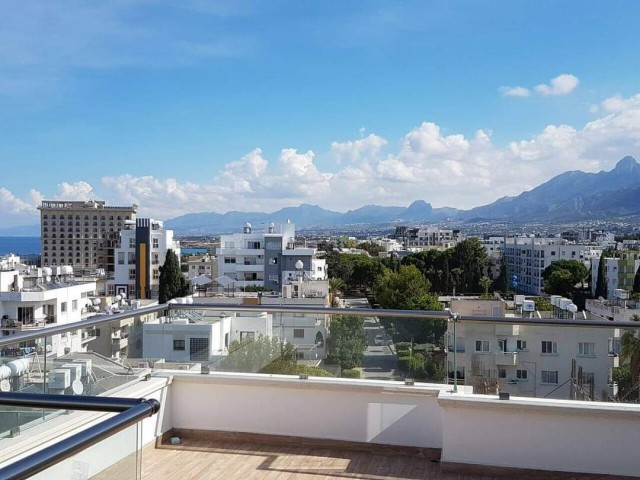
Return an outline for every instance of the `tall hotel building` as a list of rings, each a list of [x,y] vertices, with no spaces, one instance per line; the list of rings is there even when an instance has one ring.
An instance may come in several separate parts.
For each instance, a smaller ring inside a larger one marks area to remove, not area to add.
[[[119,240],[119,235],[127,220],[135,220],[138,206],[107,206],[104,201],[44,201],[38,208],[41,213],[41,266],[56,266],[69,265],[73,267],[75,272],[102,268],[109,272],[113,272],[115,263],[114,252]]]

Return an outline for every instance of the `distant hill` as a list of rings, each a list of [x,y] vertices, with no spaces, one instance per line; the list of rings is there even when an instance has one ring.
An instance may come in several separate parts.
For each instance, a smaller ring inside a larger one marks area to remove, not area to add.
[[[617,195],[622,191],[640,183],[640,166],[633,157],[627,156],[620,160],[612,170],[595,173],[587,173],[580,171],[566,172],[531,190],[514,197],[504,197],[490,204],[472,209],[461,214],[460,218],[465,220],[498,219],[520,222],[535,220],[565,220],[591,218],[640,212],[640,204],[632,192],[622,195]],[[635,201],[628,203],[634,197]]]
[[[640,214],[640,165],[633,157],[627,156],[620,160],[612,170],[593,173],[570,171],[559,175],[531,190],[514,197],[504,197],[490,204],[464,211],[453,208],[434,208],[424,200],[417,200],[407,207],[368,205],[343,213],[327,210],[317,205],[302,204],[297,207],[287,207],[272,213],[234,211],[223,214],[213,212],[188,214],[166,221],[165,225],[180,234],[216,234],[240,231],[246,221],[258,228],[271,222],[280,223],[290,220],[300,227],[359,225],[381,225],[399,223],[422,223],[450,221],[476,222],[491,220],[501,220],[518,223],[533,221],[557,221],[595,219],[636,214]]]

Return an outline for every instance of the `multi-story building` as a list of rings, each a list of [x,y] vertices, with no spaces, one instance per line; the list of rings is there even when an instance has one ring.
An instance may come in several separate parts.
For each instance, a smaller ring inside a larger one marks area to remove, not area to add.
[[[581,244],[572,244],[560,238],[514,237],[516,238],[505,238],[503,253],[503,261],[507,268],[507,276],[510,288],[517,292],[534,295],[541,295],[544,291],[544,283],[542,277],[543,270],[556,260],[575,260],[582,261],[589,269],[593,260],[599,259],[600,250],[589,245]]]
[[[406,250],[424,250],[432,248],[440,248],[444,249],[454,247],[457,243],[463,239],[460,230],[441,229],[436,227],[428,227],[410,228],[409,227],[396,227],[396,239],[402,242]]]
[[[633,287],[635,275],[640,267],[640,252],[628,250],[626,251],[620,251],[616,252],[617,257],[607,257],[603,260],[605,269],[604,276],[607,288],[607,299],[613,299],[613,293],[619,289],[630,291]],[[593,262],[591,273],[591,285],[592,295],[595,295],[595,291],[597,284],[597,280],[600,266],[600,262]]]
[[[180,247],[179,242],[174,240],[173,231],[164,229],[163,221],[143,218],[124,222],[120,235],[120,240],[114,251],[116,260],[114,276],[107,281],[107,295],[122,295],[128,298],[149,299],[157,297],[159,288],[160,266],[164,264],[167,252],[171,248],[180,259]]]
[[[204,255],[193,255],[189,257],[187,261],[188,267],[188,271],[187,275],[189,279],[193,279],[199,276],[204,275],[212,279],[216,277],[218,273],[218,260],[216,256],[208,254]]]
[[[613,326],[609,329],[589,327],[586,319],[584,327],[540,326],[527,324],[473,323],[464,322],[456,324],[455,343],[452,323],[448,328],[448,352],[447,357],[449,377],[453,377],[454,357],[459,380],[467,385],[471,385],[481,393],[492,387],[519,396],[567,399],[572,397],[608,400],[616,394],[612,378],[613,368],[618,366],[619,340],[621,332]],[[504,316],[503,302],[486,300],[451,300],[450,309],[461,315]]]
[[[136,219],[137,205],[127,206],[109,206],[103,201],[43,201],[38,208],[41,213],[41,266],[56,266],[71,265],[75,272],[103,269],[107,272],[114,272],[114,260],[113,253],[120,231],[124,226],[124,221]]]
[[[62,325],[81,322],[84,318],[93,315],[92,309],[88,308],[96,289],[96,282],[79,282],[74,279],[72,267],[68,266],[39,268],[17,264],[0,270],[0,297],[1,337],[7,337],[17,333],[41,329],[55,325]],[[79,327],[73,334],[51,335],[46,338],[46,344],[25,344],[15,345],[14,351],[2,352],[7,356],[20,356],[24,354],[46,351],[49,355],[61,355],[71,352],[86,351],[86,344],[93,339],[90,331],[85,331]]]
[[[291,223],[278,225],[270,224],[266,232],[253,232],[251,224],[246,223],[242,233],[221,236],[221,245],[217,251],[218,261],[218,277],[226,276],[234,282],[234,288],[239,289],[250,287],[263,287],[267,290],[280,291],[283,285],[295,280],[301,275],[308,279],[323,280],[327,278],[326,260],[315,258],[315,249],[297,247],[295,241],[295,226]]]

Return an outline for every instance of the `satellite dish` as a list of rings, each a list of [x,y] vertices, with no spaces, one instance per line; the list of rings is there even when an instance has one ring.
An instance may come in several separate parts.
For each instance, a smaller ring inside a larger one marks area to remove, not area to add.
[[[81,395],[83,392],[84,387],[81,381],[76,379],[72,383],[72,389],[74,394],[77,395]]]
[[[46,278],[46,282],[48,282],[46,283],[51,282],[51,276],[47,275]]]

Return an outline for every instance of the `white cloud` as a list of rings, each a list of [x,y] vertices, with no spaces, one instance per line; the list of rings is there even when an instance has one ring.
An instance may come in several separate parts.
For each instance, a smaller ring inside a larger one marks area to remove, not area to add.
[[[521,86],[511,87],[504,86],[499,88],[503,96],[508,97],[528,97],[531,93],[529,89]]]
[[[241,158],[226,165],[212,179],[201,178],[193,182],[144,176],[123,175],[104,177],[94,187],[86,182],[61,182],[56,192],[47,194],[45,198],[103,199],[113,204],[138,204],[142,215],[165,219],[192,212],[241,210],[248,211],[273,211],[282,207],[307,202],[342,211],[368,204],[405,205],[418,198],[425,199],[434,205],[467,208],[487,203],[505,195],[516,195],[568,170],[596,171],[613,167],[616,161],[626,155],[640,156],[640,94],[630,97],[613,96],[601,102],[602,115],[580,127],[565,125],[549,125],[532,137],[513,141],[504,146],[493,143],[490,131],[479,130],[470,136],[444,133],[440,125],[426,121],[408,132],[397,142],[390,143],[374,133],[360,139],[332,143],[328,149],[331,154],[339,154],[349,161],[330,172],[318,167],[314,151],[302,152],[292,148],[282,149],[276,158],[268,159],[260,149],[254,149]],[[0,188],[0,221],[9,222],[26,217],[37,223],[37,206],[44,196],[34,189],[22,198],[6,188]]]
[[[550,84],[540,84],[535,87],[536,92],[540,93],[543,95],[565,95],[570,93],[576,89],[579,83],[579,78],[571,74],[562,74],[550,80]]]
[[[375,134],[371,134],[366,137],[357,140],[344,142],[332,142],[331,147],[331,151],[338,162],[347,159],[352,162],[366,161],[378,155],[381,149],[388,144],[387,140]],[[364,134],[364,129],[360,129],[361,136]]]

